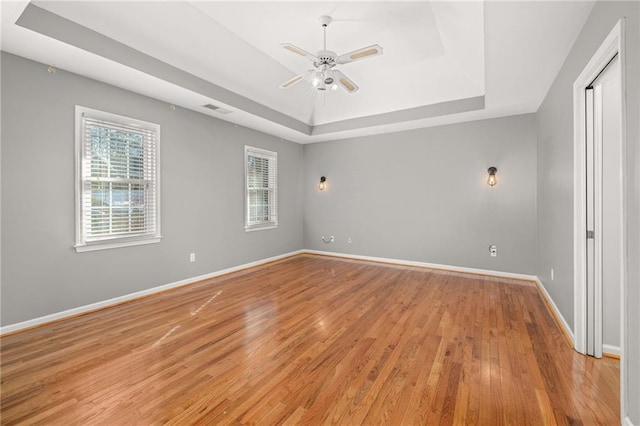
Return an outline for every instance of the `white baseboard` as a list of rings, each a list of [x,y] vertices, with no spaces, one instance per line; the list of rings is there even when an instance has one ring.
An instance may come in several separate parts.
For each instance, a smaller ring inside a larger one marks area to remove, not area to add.
[[[625,417],[623,421],[623,425],[626,426],[634,426],[634,425],[630,419],[629,417]]]
[[[289,257],[299,254],[304,253],[304,249],[291,252],[256,261],[240,265],[210,273],[147,289],[87,305],[74,308],[25,321],[0,327],[0,336],[6,334],[33,327],[77,315],[93,311],[156,293],[190,284],[203,280],[234,272]]]
[[[621,355],[621,350],[619,346],[615,346],[606,344],[603,344],[603,353],[619,356]]]
[[[537,277],[535,280],[536,283],[543,293],[549,304],[553,309],[557,317],[560,321],[563,328],[565,332],[570,338],[573,344],[575,341],[575,337],[572,330],[549,294],[545,287]],[[615,346],[606,344],[603,344],[603,353],[619,356],[621,355],[621,350],[619,346]]]
[[[549,305],[552,307],[555,314],[560,321],[563,329],[566,335],[570,337],[572,345],[573,345],[575,341],[575,337],[573,332],[568,324],[566,320],[560,311],[545,287],[541,281],[536,277],[535,281],[539,288],[541,290]]]
[[[537,277],[533,275],[519,274],[506,272],[455,266],[430,263],[389,258],[385,258],[359,255],[305,249],[303,252],[313,254],[361,260],[388,263],[401,265],[422,267],[449,271],[493,276],[497,277],[518,279],[536,281]]]
[[[37,326],[69,317],[93,311],[156,293],[190,284],[199,281],[230,273],[304,253],[314,254],[352,259],[421,267],[457,272],[494,276],[498,277],[528,280],[536,282],[539,286],[560,320],[567,334],[573,339],[573,334],[564,318],[542,284],[536,276],[530,275],[463,267],[397,259],[348,254],[342,253],[303,249],[245,264],[163,285],[79,307],[17,323],[0,327],[0,335],[2,335]],[[604,352],[615,353],[607,348]]]

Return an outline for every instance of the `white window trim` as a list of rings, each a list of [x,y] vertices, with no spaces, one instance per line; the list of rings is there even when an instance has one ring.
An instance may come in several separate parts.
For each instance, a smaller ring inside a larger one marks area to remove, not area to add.
[[[118,248],[137,245],[157,243],[161,241],[161,197],[160,176],[160,126],[157,124],[76,105],[75,110],[75,211],[76,241],[74,247],[77,252],[82,252]],[[97,119],[152,131],[156,133],[156,195],[155,215],[156,219],[154,235],[142,235],[105,238],[98,241],[84,241],[82,217],[83,185],[82,171],[83,153],[83,132],[82,119],[84,115]]]
[[[245,145],[244,160],[244,168],[245,208],[245,232],[249,232],[266,230],[278,228],[278,191],[277,178],[278,174],[277,169],[277,152],[267,150]],[[276,177],[275,190],[275,201],[276,217],[275,221],[272,221],[255,224],[249,224],[249,204],[248,200],[249,196],[248,179],[248,156],[251,154],[255,154],[259,156],[263,156],[274,161]]]

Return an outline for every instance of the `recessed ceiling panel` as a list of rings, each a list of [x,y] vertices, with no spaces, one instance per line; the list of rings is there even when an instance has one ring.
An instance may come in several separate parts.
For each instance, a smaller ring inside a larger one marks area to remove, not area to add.
[[[290,43],[315,54],[324,47],[323,31],[319,17],[325,15],[333,18],[326,31],[326,48],[340,54],[377,43],[384,48],[384,54],[365,60],[337,66],[361,88],[357,93],[333,92],[319,92],[305,81],[286,91],[301,104],[313,103],[313,111],[309,124],[313,125],[383,113],[458,99],[484,95],[484,19],[482,2],[423,2],[193,2],[194,6],[290,71],[290,75],[280,83],[314,68],[308,60],[281,47],[281,43]]]

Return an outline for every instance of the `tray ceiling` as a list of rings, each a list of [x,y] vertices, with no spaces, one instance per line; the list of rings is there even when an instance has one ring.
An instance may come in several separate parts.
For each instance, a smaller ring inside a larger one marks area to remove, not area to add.
[[[2,50],[32,59],[209,115],[302,143],[333,139],[536,111],[591,9],[593,2],[426,2],[207,2],[203,1],[129,2],[92,1],[88,2],[2,2]],[[323,35],[318,17],[327,14],[335,18],[327,29],[327,48],[339,54],[377,43],[385,49],[382,55],[338,67],[361,87],[354,95],[341,90],[321,92],[305,81],[285,90],[277,86],[310,68],[309,62],[279,46],[286,41],[314,53],[322,49]],[[203,107],[208,103],[219,106],[230,112],[224,115]]]

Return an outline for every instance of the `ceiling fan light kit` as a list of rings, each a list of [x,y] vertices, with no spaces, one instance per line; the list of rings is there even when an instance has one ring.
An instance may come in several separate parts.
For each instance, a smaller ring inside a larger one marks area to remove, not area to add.
[[[383,48],[377,44],[359,49],[339,56],[333,51],[327,50],[326,45],[326,28],[332,22],[332,17],[324,15],[319,18],[324,34],[324,48],[314,55],[307,51],[289,43],[282,43],[281,46],[290,51],[307,59],[312,62],[314,68],[303,74],[298,75],[280,85],[280,88],[288,88],[305,79],[309,81],[313,87],[320,91],[325,91],[329,88],[334,91],[341,87],[348,93],[355,93],[360,88],[351,80],[339,70],[334,67],[341,65],[379,55],[383,54]]]

